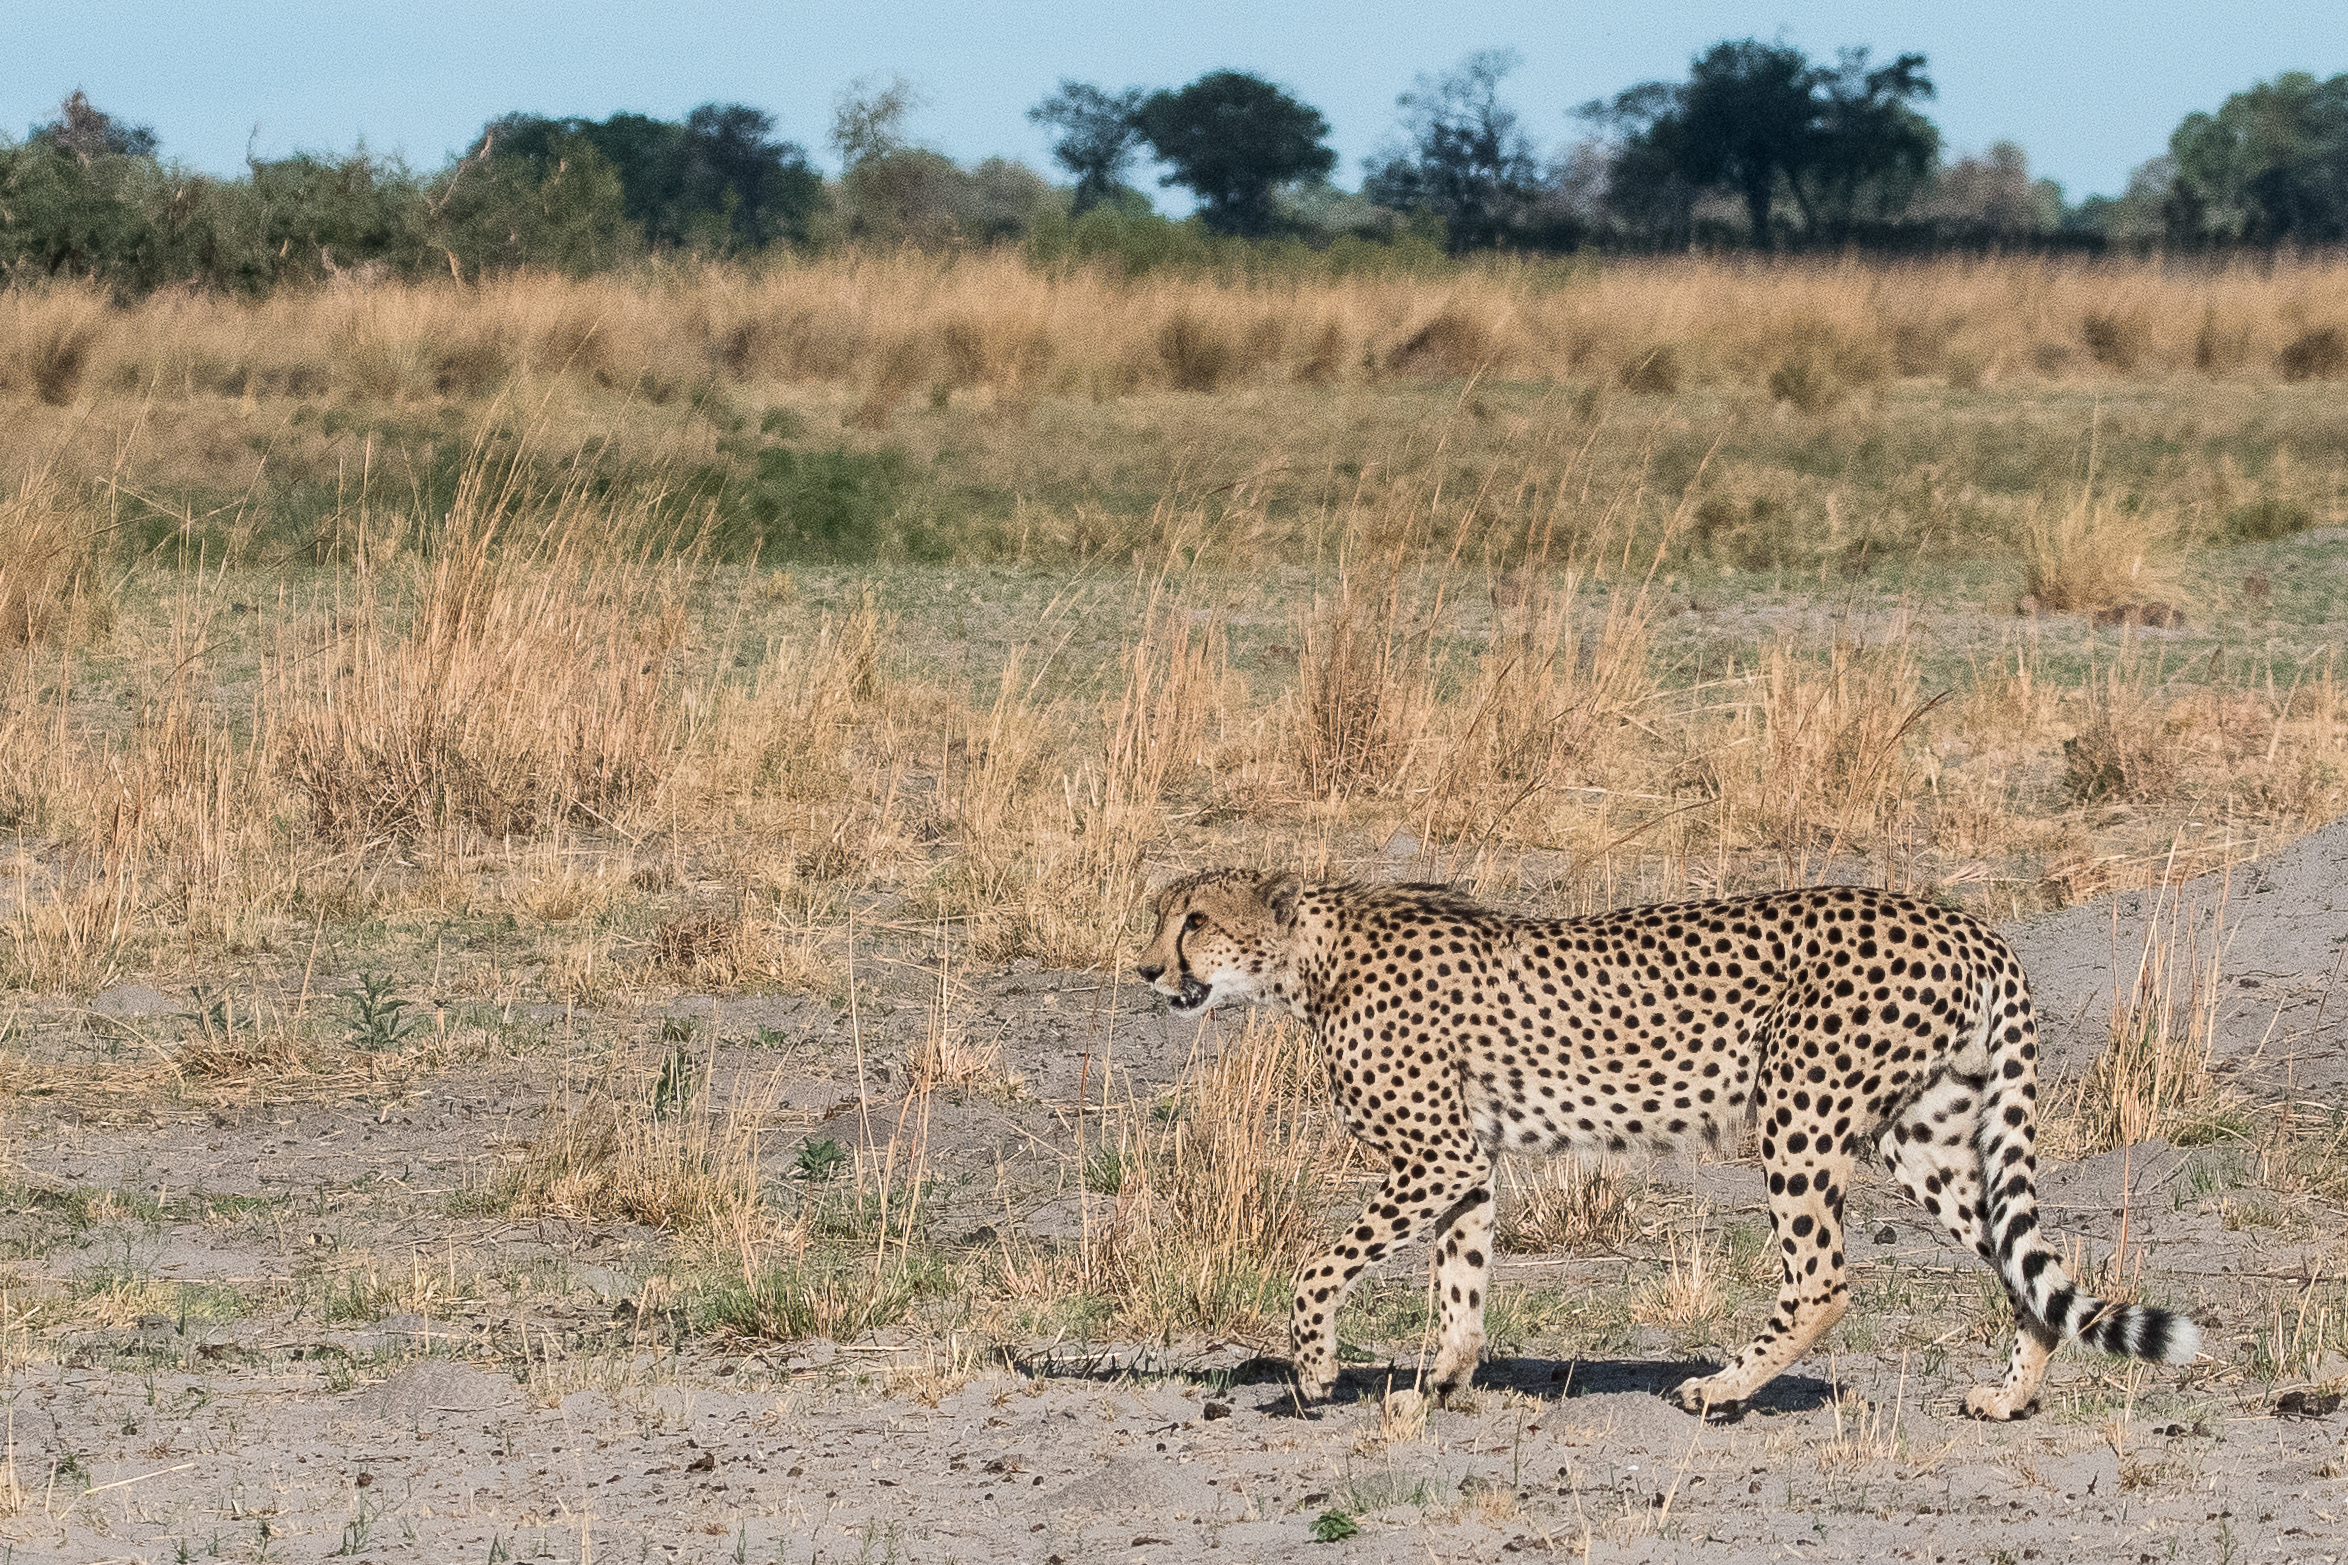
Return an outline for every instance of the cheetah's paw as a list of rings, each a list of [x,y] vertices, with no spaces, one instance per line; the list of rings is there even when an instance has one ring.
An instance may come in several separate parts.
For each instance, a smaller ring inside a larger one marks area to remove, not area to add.
[[[1742,1419],[1746,1411],[1746,1403],[1741,1399],[1725,1398],[1716,1394],[1712,1377],[1696,1377],[1685,1381],[1666,1394],[1666,1398],[1685,1411],[1697,1415],[1709,1423],[1733,1423]]]
[[[2012,1421],[2028,1417],[2037,1407],[2036,1394],[2018,1395],[2001,1386],[1982,1385],[1974,1387],[1967,1395],[1965,1407],[1969,1416],[1986,1421]]]

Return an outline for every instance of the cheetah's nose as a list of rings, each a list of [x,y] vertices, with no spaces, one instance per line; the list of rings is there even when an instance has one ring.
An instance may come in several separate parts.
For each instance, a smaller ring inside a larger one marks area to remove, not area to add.
[[[1153,983],[1167,971],[1163,964],[1145,963],[1136,968],[1137,975],[1146,983]]]

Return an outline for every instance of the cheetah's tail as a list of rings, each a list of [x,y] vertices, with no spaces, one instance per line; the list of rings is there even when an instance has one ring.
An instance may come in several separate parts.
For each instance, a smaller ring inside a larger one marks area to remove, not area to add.
[[[1976,1137],[1985,1193],[1984,1225],[1993,1263],[2015,1295],[2058,1340],[2072,1338],[2115,1356],[2175,1363],[2190,1363],[2199,1352],[2200,1330],[2188,1317],[2152,1306],[2106,1302],[2074,1286],[2054,1246],[2040,1229],[2035,1191],[2035,1030],[2027,988],[2017,961],[2008,952],[2004,971],[1984,977],[1980,1042],[1987,1048],[1988,1068]]]

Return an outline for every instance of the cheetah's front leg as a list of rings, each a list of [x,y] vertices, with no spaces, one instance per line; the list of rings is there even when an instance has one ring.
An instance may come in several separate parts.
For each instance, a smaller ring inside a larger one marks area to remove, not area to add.
[[[1855,1159],[1849,1146],[1838,1144],[1800,1160],[1790,1157],[1781,1162],[1764,1152],[1770,1171],[1770,1212],[1781,1261],[1781,1290],[1776,1310],[1760,1335],[1716,1375],[1687,1379],[1671,1395],[1684,1410],[1709,1416],[1740,1411],[1746,1401],[1795,1360],[1844,1314],[1849,1302],[1844,1250],[1843,1205]]]
[[[1331,1249],[1307,1259],[1296,1273],[1290,1335],[1297,1388],[1306,1399],[1324,1398],[1334,1386],[1338,1368],[1336,1319],[1362,1273],[1418,1233],[1457,1218],[1458,1256],[1445,1258],[1445,1332],[1437,1369],[1438,1388],[1448,1368],[1464,1386],[1481,1342],[1482,1273],[1488,1262],[1493,1160],[1473,1144],[1449,1155],[1425,1151],[1395,1153],[1380,1189],[1349,1233]],[[1455,1343],[1467,1343],[1464,1371],[1457,1365]],[[1447,1292],[1453,1279],[1459,1282],[1460,1303],[1454,1307]],[[1480,1224],[1467,1215],[1481,1212]]]

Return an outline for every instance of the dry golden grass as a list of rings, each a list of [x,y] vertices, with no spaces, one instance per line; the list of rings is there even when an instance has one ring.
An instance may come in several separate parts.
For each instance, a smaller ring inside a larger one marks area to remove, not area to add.
[[[1676,1229],[1665,1229],[1666,1258],[1664,1272],[1639,1285],[1631,1297],[1631,1318],[1643,1324],[1666,1328],[1696,1340],[1709,1340],[1725,1327],[1734,1304],[1728,1288],[1730,1263],[1720,1235],[1706,1233],[1701,1223],[1684,1236]]]
[[[1305,788],[1315,796],[1338,797],[1355,790],[1392,793],[1410,786],[1433,702],[1431,654],[1428,645],[1431,620],[1412,611],[1398,556],[1356,574],[1343,571],[1332,596],[1299,613],[1300,675],[1295,694],[1296,755]]]
[[[2211,1072],[2221,966],[2228,944],[2226,895],[2217,896],[2204,919],[2199,909],[2187,906],[2171,876],[2164,874],[2144,895],[2150,905],[2140,943],[2133,955],[2116,949],[2109,1045],[2079,1082],[2058,1136],[2087,1152],[2161,1137],[2183,1141],[2204,1140],[2221,1130],[2230,1101]]]
[[[65,410],[6,368],[27,421],[64,432],[0,507],[0,825],[21,842],[0,893],[6,983],[52,992],[304,944],[319,925],[493,905],[533,919],[539,990],[594,1005],[646,984],[843,990],[849,916],[956,934],[974,961],[1114,965],[1153,878],[1212,859],[1297,863],[1314,872],[1439,875],[1560,910],[1846,874],[1949,890],[1994,916],[2073,899],[2130,879],[2174,841],[2188,870],[2279,841],[2341,812],[2348,710],[2322,657],[2177,675],[2146,649],[2078,671],[2026,620],[1954,678],[1911,618],[1691,634],[1724,564],[1826,597],[1875,568],[1879,524],[1850,493],[1753,446],[1864,449],[1894,381],[1967,379],[1933,407],[1974,419],[1991,391],[2133,377],[2147,399],[2183,376],[2261,383],[2327,316],[2340,274],[2329,262],[2193,271],[2006,261],[1925,266],[1656,264],[1291,281],[1037,272],[1006,256],[898,256],[608,278],[285,293],[260,303],[159,296],[99,323]],[[1006,534],[1065,528],[1081,556],[1008,624],[985,575],[711,566],[656,482],[732,438],[688,409],[732,386],[737,410],[893,417],[927,388],[913,457],[983,434],[979,477],[1021,497]],[[2178,457],[2171,500],[2130,504],[2098,463],[2117,410],[2046,458],[2034,513],[1933,460],[1887,484],[1912,551],[1951,533],[2016,555],[2042,606],[2145,604],[2239,506],[2281,494],[2319,520],[2337,479],[2307,456],[2247,478],[2231,453]],[[264,464],[359,403],[441,417],[457,481],[444,496],[354,476],[296,566],[103,552],[98,518],[130,492],[127,428],[171,416]],[[88,299],[70,290],[13,293],[0,321],[0,364],[49,363],[86,335]],[[1103,439],[1199,451],[1252,429],[1234,482],[1192,481],[1178,456],[1059,449],[1050,401]],[[1154,511],[1130,527],[1083,497],[1170,473]],[[921,1065],[940,1084],[985,1071],[941,1056]],[[556,454],[574,419],[611,446]]]
[[[13,494],[0,501],[0,648],[58,639],[74,628],[85,632],[101,628],[112,609],[90,571],[94,529],[87,511],[69,504],[61,484],[46,467],[24,471]]]
[[[1209,1063],[1194,1062],[1190,1087],[1160,1112],[1129,1117],[1110,1146],[1122,1175],[1113,1212],[1089,1246],[1084,1265],[1093,1290],[1115,1302],[1125,1326],[1144,1337],[1169,1330],[1258,1331],[1285,1319],[1290,1277],[1319,1236],[1322,1211],[1337,1197],[1339,1181],[1353,1158],[1349,1137],[1327,1115],[1319,1052],[1302,1028],[1257,1014],[1250,1017],[1246,1034]]]
[[[1639,1201],[1622,1167],[1609,1163],[1591,1164],[1572,1159],[1559,1159],[1535,1165],[1529,1173],[1514,1161],[1502,1164],[1509,1191],[1497,1225],[1498,1241],[1510,1251],[1534,1254],[1585,1254],[1614,1252],[1638,1234],[1640,1226]]]
[[[283,700],[288,773],[321,834],[363,844],[462,826],[492,837],[529,836],[569,821],[622,829],[659,792],[679,748],[670,655],[684,632],[681,564],[654,565],[637,518],[610,515],[576,489],[543,506],[525,506],[513,468],[476,458],[413,585],[399,579],[412,557],[396,555],[388,567],[361,555],[345,603],[316,646],[288,645],[280,661],[296,672]]]
[[[761,1185],[757,1129],[768,1096],[739,1082],[722,1108],[717,1101],[708,1058],[679,1045],[652,1062],[615,1062],[595,1081],[567,1083],[546,1110],[544,1124],[515,1160],[499,1171],[476,1199],[517,1216],[630,1221],[692,1237],[724,1254],[752,1257],[772,1243],[783,1227],[767,1206]]]
[[[2157,510],[2126,511],[2084,489],[2073,503],[2059,510],[2034,509],[2022,537],[2026,591],[2040,608],[2056,611],[2094,611],[2126,606],[2160,605],[2165,612],[2176,595],[2173,561],[2180,548],[2176,519]]]
[[[907,1061],[908,1082],[916,1093],[926,1094],[942,1089],[991,1088],[1009,1092],[1018,1084],[1003,1073],[1001,1029],[990,1036],[974,1036],[967,1024],[958,1017],[960,997],[949,960],[940,962],[927,1028],[909,1051]]]
[[[1781,884],[1802,884],[1827,865],[1876,856],[1896,840],[1899,817],[1914,797],[1909,739],[1928,711],[1928,698],[1921,697],[1912,638],[1897,627],[1872,647],[1837,637],[1821,664],[1778,641],[1767,647],[1740,700],[1729,702],[1718,729],[1694,728],[1689,736],[1700,747],[1686,762],[1687,776],[1717,803],[1715,831],[1728,842],[1775,844]]]
[[[0,390],[31,392],[42,402],[58,408],[72,405],[95,355],[110,338],[113,313],[102,290],[87,285],[68,283],[33,289],[10,289],[5,317],[0,317],[0,331],[5,333],[7,348],[0,352]]]
[[[20,386],[59,406],[93,391],[299,396],[329,390],[373,398],[476,394],[513,378],[565,378],[662,401],[711,378],[850,387],[860,421],[881,424],[920,387],[977,397],[1016,416],[1042,395],[1115,397],[1154,387],[1203,393],[1262,381],[1326,384],[1391,377],[1620,381],[1642,395],[1719,382],[1753,385],[1814,409],[1892,373],[1983,387],[2051,377],[2270,376],[2329,378],[2348,372],[2340,263],[2326,258],[2218,269],[2012,258],[1906,264],[1660,261],[1557,267],[1497,264],[1439,277],[1257,278],[1035,271],[1013,253],[930,255],[906,252],[766,262],[755,270],[701,267],[572,281],[526,274],[467,289],[433,283],[295,291],[239,302],[166,292],[114,313],[89,289],[16,290],[0,317],[0,389]]]

